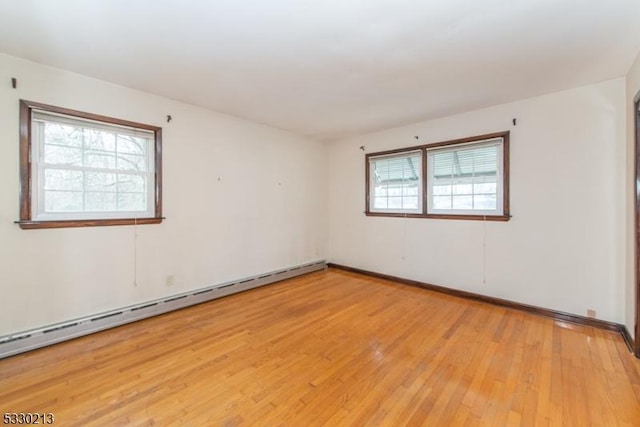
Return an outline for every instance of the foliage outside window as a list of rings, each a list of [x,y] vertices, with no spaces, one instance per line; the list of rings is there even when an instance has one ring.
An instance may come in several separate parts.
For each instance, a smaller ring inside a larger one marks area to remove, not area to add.
[[[154,223],[161,223],[161,128],[21,100],[21,214],[20,227],[25,228],[41,228]]]

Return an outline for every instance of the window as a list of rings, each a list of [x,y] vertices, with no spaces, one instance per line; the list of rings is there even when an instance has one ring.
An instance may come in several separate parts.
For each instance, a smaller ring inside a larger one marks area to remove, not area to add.
[[[386,152],[367,154],[367,197],[366,214],[376,216],[400,216],[433,218],[509,220],[508,189],[509,131],[493,134],[431,144]]]
[[[375,212],[407,212],[418,213],[422,211],[422,188],[420,184],[422,173],[422,154],[420,150],[411,152],[369,158],[371,198],[371,210]]]
[[[448,146],[441,148],[427,149],[428,169],[428,213],[461,214],[502,215],[501,166],[503,141],[501,137],[491,140]]]
[[[21,100],[21,147],[20,151],[21,191],[20,227],[25,228],[41,228],[160,223],[162,219],[161,210],[161,128]]]

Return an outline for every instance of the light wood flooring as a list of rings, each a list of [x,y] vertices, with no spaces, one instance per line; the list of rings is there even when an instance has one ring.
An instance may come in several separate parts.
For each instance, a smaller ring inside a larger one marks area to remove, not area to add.
[[[13,357],[0,360],[0,412],[52,412],[59,426],[171,425],[206,426],[393,426],[416,425],[441,426],[474,425],[501,426],[640,426],[640,361],[631,356],[619,334],[572,324],[333,269],[293,279]]]

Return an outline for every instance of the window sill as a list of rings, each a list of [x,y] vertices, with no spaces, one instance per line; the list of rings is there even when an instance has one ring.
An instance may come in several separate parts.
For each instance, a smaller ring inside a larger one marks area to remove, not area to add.
[[[365,216],[382,217],[419,218],[463,220],[493,221],[500,221],[505,222],[511,220],[511,215],[484,215],[462,214],[414,214],[374,212],[365,212]]]
[[[37,229],[60,228],[87,227],[106,226],[129,225],[160,224],[163,221],[164,217],[157,218],[141,218],[107,219],[85,220],[65,220],[43,221],[33,221],[27,220],[15,221],[21,229]]]

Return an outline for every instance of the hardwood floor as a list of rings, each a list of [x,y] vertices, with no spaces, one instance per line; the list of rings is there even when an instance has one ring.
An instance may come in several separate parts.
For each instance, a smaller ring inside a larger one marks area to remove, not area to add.
[[[640,361],[632,357],[618,333],[564,323],[518,311],[465,300],[417,288],[336,270],[311,274],[17,356],[0,360],[0,412],[52,412],[58,425],[85,426],[96,425],[245,425],[332,426],[391,425],[485,425],[640,426]]]

